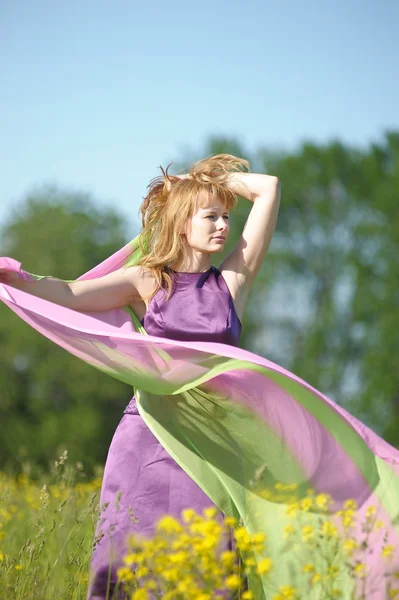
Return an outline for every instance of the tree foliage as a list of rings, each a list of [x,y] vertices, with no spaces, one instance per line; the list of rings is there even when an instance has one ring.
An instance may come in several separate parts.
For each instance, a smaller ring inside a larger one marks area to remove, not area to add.
[[[67,448],[72,459],[84,462],[87,467],[104,460],[114,427],[131,395],[131,389],[73,357],[29,327],[0,302],[0,417],[2,428],[0,439],[0,465],[14,467],[22,451],[29,455],[33,462],[45,463],[56,455],[63,448]],[[11,256],[21,261],[24,269],[34,273],[51,275],[65,279],[74,279],[103,260],[126,242],[125,228],[121,216],[112,209],[99,210],[90,197],[51,188],[44,188],[31,194],[15,210],[3,229],[0,239],[0,255]]]

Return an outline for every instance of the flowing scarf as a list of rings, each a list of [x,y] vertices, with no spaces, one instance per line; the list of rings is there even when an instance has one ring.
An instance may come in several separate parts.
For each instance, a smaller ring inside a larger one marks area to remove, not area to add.
[[[328,564],[335,585],[343,590],[343,598],[352,598],[353,590],[371,600],[385,599],[384,591],[394,588],[392,573],[398,570],[399,452],[341,407],[297,376],[267,359],[238,347],[212,342],[183,342],[148,335],[135,314],[129,307],[98,312],[78,312],[55,304],[9,286],[0,284],[0,299],[30,326],[69,352],[104,372],[134,387],[139,413],[161,444],[225,515],[236,518],[250,533],[263,533],[268,537],[264,551],[251,551],[261,573],[249,575],[249,588],[257,599],[270,598],[282,586],[294,581],[297,588],[315,585],[308,579]],[[143,256],[138,237],[78,279],[95,279],[121,268],[137,264]],[[26,280],[39,280],[41,276],[26,273],[15,259],[1,257],[0,266],[16,271]],[[333,569],[334,560],[337,565],[345,561],[352,565],[349,570]]]

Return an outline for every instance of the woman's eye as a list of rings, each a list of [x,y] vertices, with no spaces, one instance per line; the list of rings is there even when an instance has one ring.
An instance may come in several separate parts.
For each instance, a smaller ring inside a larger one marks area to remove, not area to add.
[[[206,218],[213,218],[217,216],[215,215],[210,215],[206,216]],[[224,218],[229,219],[229,216],[228,215],[224,215]]]

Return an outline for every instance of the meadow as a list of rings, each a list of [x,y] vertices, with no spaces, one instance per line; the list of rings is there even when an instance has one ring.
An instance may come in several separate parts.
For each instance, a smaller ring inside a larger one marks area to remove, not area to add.
[[[67,451],[46,470],[40,472],[26,461],[18,474],[0,473],[0,597],[9,600],[86,600],[90,558],[93,547],[95,526],[102,510],[99,501],[101,470],[89,479],[81,463],[69,465]],[[118,571],[119,589],[123,587],[129,600],[203,600],[224,599],[257,600],[252,592],[245,589],[245,575],[268,577],[275,569],[275,560],[269,555],[267,535],[260,533],[249,534],[242,523],[228,517],[222,526],[216,519],[216,509],[210,507],[200,516],[190,509],[183,511],[180,522],[167,515],[158,522],[153,540],[141,540],[131,536],[129,549]],[[349,498],[333,522],[327,513],[330,500],[326,494],[314,495],[310,489],[307,498],[296,499],[294,486],[279,483],[273,491],[265,490],[265,495],[283,498],[287,513],[293,521],[284,528],[285,552],[300,558],[289,581],[275,589],[269,600],[330,600],[343,597],[355,600],[368,600],[364,592],[367,575],[366,555],[370,552],[369,538],[373,531],[384,528],[371,506],[362,525],[364,536],[362,541],[353,537],[357,505]],[[399,575],[389,567],[396,550],[392,545],[384,544],[381,557],[391,575],[380,598],[399,598]],[[241,558],[233,551],[217,552],[218,544],[229,528],[233,532]],[[306,518],[316,511],[320,512],[319,526]],[[353,591],[349,597],[341,582],[353,582]]]

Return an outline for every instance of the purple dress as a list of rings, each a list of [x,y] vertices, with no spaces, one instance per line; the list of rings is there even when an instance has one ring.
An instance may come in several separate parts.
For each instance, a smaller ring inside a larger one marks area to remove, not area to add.
[[[102,511],[96,537],[100,532],[104,534],[93,550],[91,569],[91,582],[88,599],[106,599],[108,584],[110,598],[116,581],[115,571],[120,565],[125,549],[126,534],[137,533],[144,536],[152,536],[156,522],[166,513],[180,519],[182,509],[191,508],[200,513],[205,507],[214,506],[209,498],[181,467],[170,456],[150,431],[140,416],[133,396],[125,411],[113,437],[106,462],[100,501],[101,506],[108,502],[107,507]],[[241,323],[236,313],[231,295],[223,276],[217,268],[211,267],[206,273],[175,273],[174,278],[174,288],[170,299],[166,302],[164,290],[158,290],[151,300],[142,324],[149,335],[184,341],[208,341],[238,346],[241,330]],[[226,547],[231,547],[231,540],[226,540]],[[116,503],[118,491],[120,496]]]

